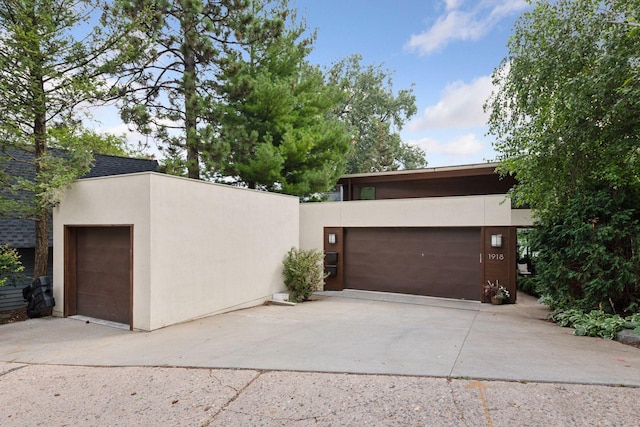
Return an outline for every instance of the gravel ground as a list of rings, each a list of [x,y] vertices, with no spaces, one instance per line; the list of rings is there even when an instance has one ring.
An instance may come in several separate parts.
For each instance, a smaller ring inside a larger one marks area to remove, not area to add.
[[[308,373],[277,371],[136,367],[123,368],[35,365],[0,363],[0,390],[3,400],[0,410],[0,423],[3,427],[20,426],[328,426],[344,425],[417,426],[631,426],[638,425],[637,405],[640,400],[640,388],[566,384],[527,383],[403,376]]]

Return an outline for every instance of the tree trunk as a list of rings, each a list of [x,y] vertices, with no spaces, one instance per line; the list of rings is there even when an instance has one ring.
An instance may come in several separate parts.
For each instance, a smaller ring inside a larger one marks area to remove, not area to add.
[[[35,223],[35,235],[36,233],[35,252],[34,279],[43,276],[47,276],[49,247],[49,217],[48,213],[39,214],[39,216]]]
[[[197,35],[194,30],[194,24],[195,20],[194,13],[188,8],[192,7],[185,3],[185,15],[181,23],[184,36],[183,52],[184,58],[184,67],[183,84],[185,103],[185,130],[188,177],[194,179],[200,179],[199,158],[199,143],[197,131],[197,111],[198,107],[197,92],[195,46],[197,39]]]
[[[33,133],[35,173],[35,183],[39,184],[46,179],[43,175],[46,171],[44,160],[47,149],[47,108],[46,95],[44,87],[44,74],[43,67],[45,60],[41,47],[41,40],[37,37],[33,37],[30,41],[29,55],[31,64],[29,69],[33,110]],[[33,196],[35,219],[35,255],[34,278],[47,275],[49,243],[49,208],[42,199],[42,186],[36,185]],[[28,28],[37,27],[37,13],[33,4],[29,14],[30,22],[26,23]]]
[[[34,84],[34,103],[35,109],[34,132],[34,147],[35,179],[37,183],[42,180],[45,169],[43,162],[47,150],[46,127],[46,104],[44,90],[44,85],[41,71],[37,65],[33,70]],[[48,207],[43,205],[36,190],[34,198],[36,216],[35,225],[35,254],[34,279],[47,274],[47,270],[49,245],[49,219],[50,213]]]

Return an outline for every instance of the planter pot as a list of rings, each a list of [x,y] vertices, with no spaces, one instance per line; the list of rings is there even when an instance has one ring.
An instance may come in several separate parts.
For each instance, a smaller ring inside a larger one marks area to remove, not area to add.
[[[491,299],[491,303],[495,305],[499,305],[503,304],[504,300],[505,299],[503,299],[492,297]]]

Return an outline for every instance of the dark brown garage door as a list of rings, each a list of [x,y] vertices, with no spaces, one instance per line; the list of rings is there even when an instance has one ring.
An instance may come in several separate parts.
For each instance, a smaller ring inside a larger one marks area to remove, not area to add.
[[[481,236],[480,228],[348,228],[345,234],[345,288],[475,300],[481,300],[481,271],[480,260]]]
[[[71,260],[75,259],[75,266],[71,266],[73,276],[69,282],[71,289],[65,294],[71,297],[68,315],[77,314],[130,325],[131,319],[131,275],[132,263],[131,240],[131,227],[78,227],[71,230],[68,240],[75,255],[70,253]],[[75,296],[75,307],[72,305]]]

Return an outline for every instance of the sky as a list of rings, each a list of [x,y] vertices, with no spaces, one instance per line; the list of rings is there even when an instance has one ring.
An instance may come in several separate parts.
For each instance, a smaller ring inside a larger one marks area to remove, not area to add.
[[[471,164],[493,160],[496,156],[491,143],[493,139],[487,132],[487,116],[483,111],[483,104],[492,92],[491,74],[507,54],[507,43],[516,20],[522,12],[531,7],[523,0],[292,0],[306,20],[308,28],[317,28],[318,37],[314,50],[309,58],[310,62],[325,65],[356,53],[363,55],[362,64],[382,64],[383,68],[392,71],[393,91],[413,87],[418,112],[401,130],[402,141],[421,146],[425,151],[429,167]]]
[[[514,23],[520,14],[531,6],[524,0],[290,0],[290,6],[298,9],[298,15],[306,19],[307,29],[317,29],[318,38],[308,60],[312,63],[327,67],[339,60],[355,54],[363,55],[362,66],[374,64],[392,72],[393,91],[413,87],[418,113],[406,123],[400,134],[404,142],[415,144],[425,149],[428,167],[435,167],[481,163],[495,159],[496,154],[492,148],[492,136],[487,135],[487,115],[483,111],[483,104],[491,93],[491,74],[507,54],[507,45]],[[143,136],[129,131],[127,126],[120,121],[115,107],[99,114],[96,130],[117,134],[127,134],[129,141],[146,141]],[[149,153],[159,154],[152,148]]]

